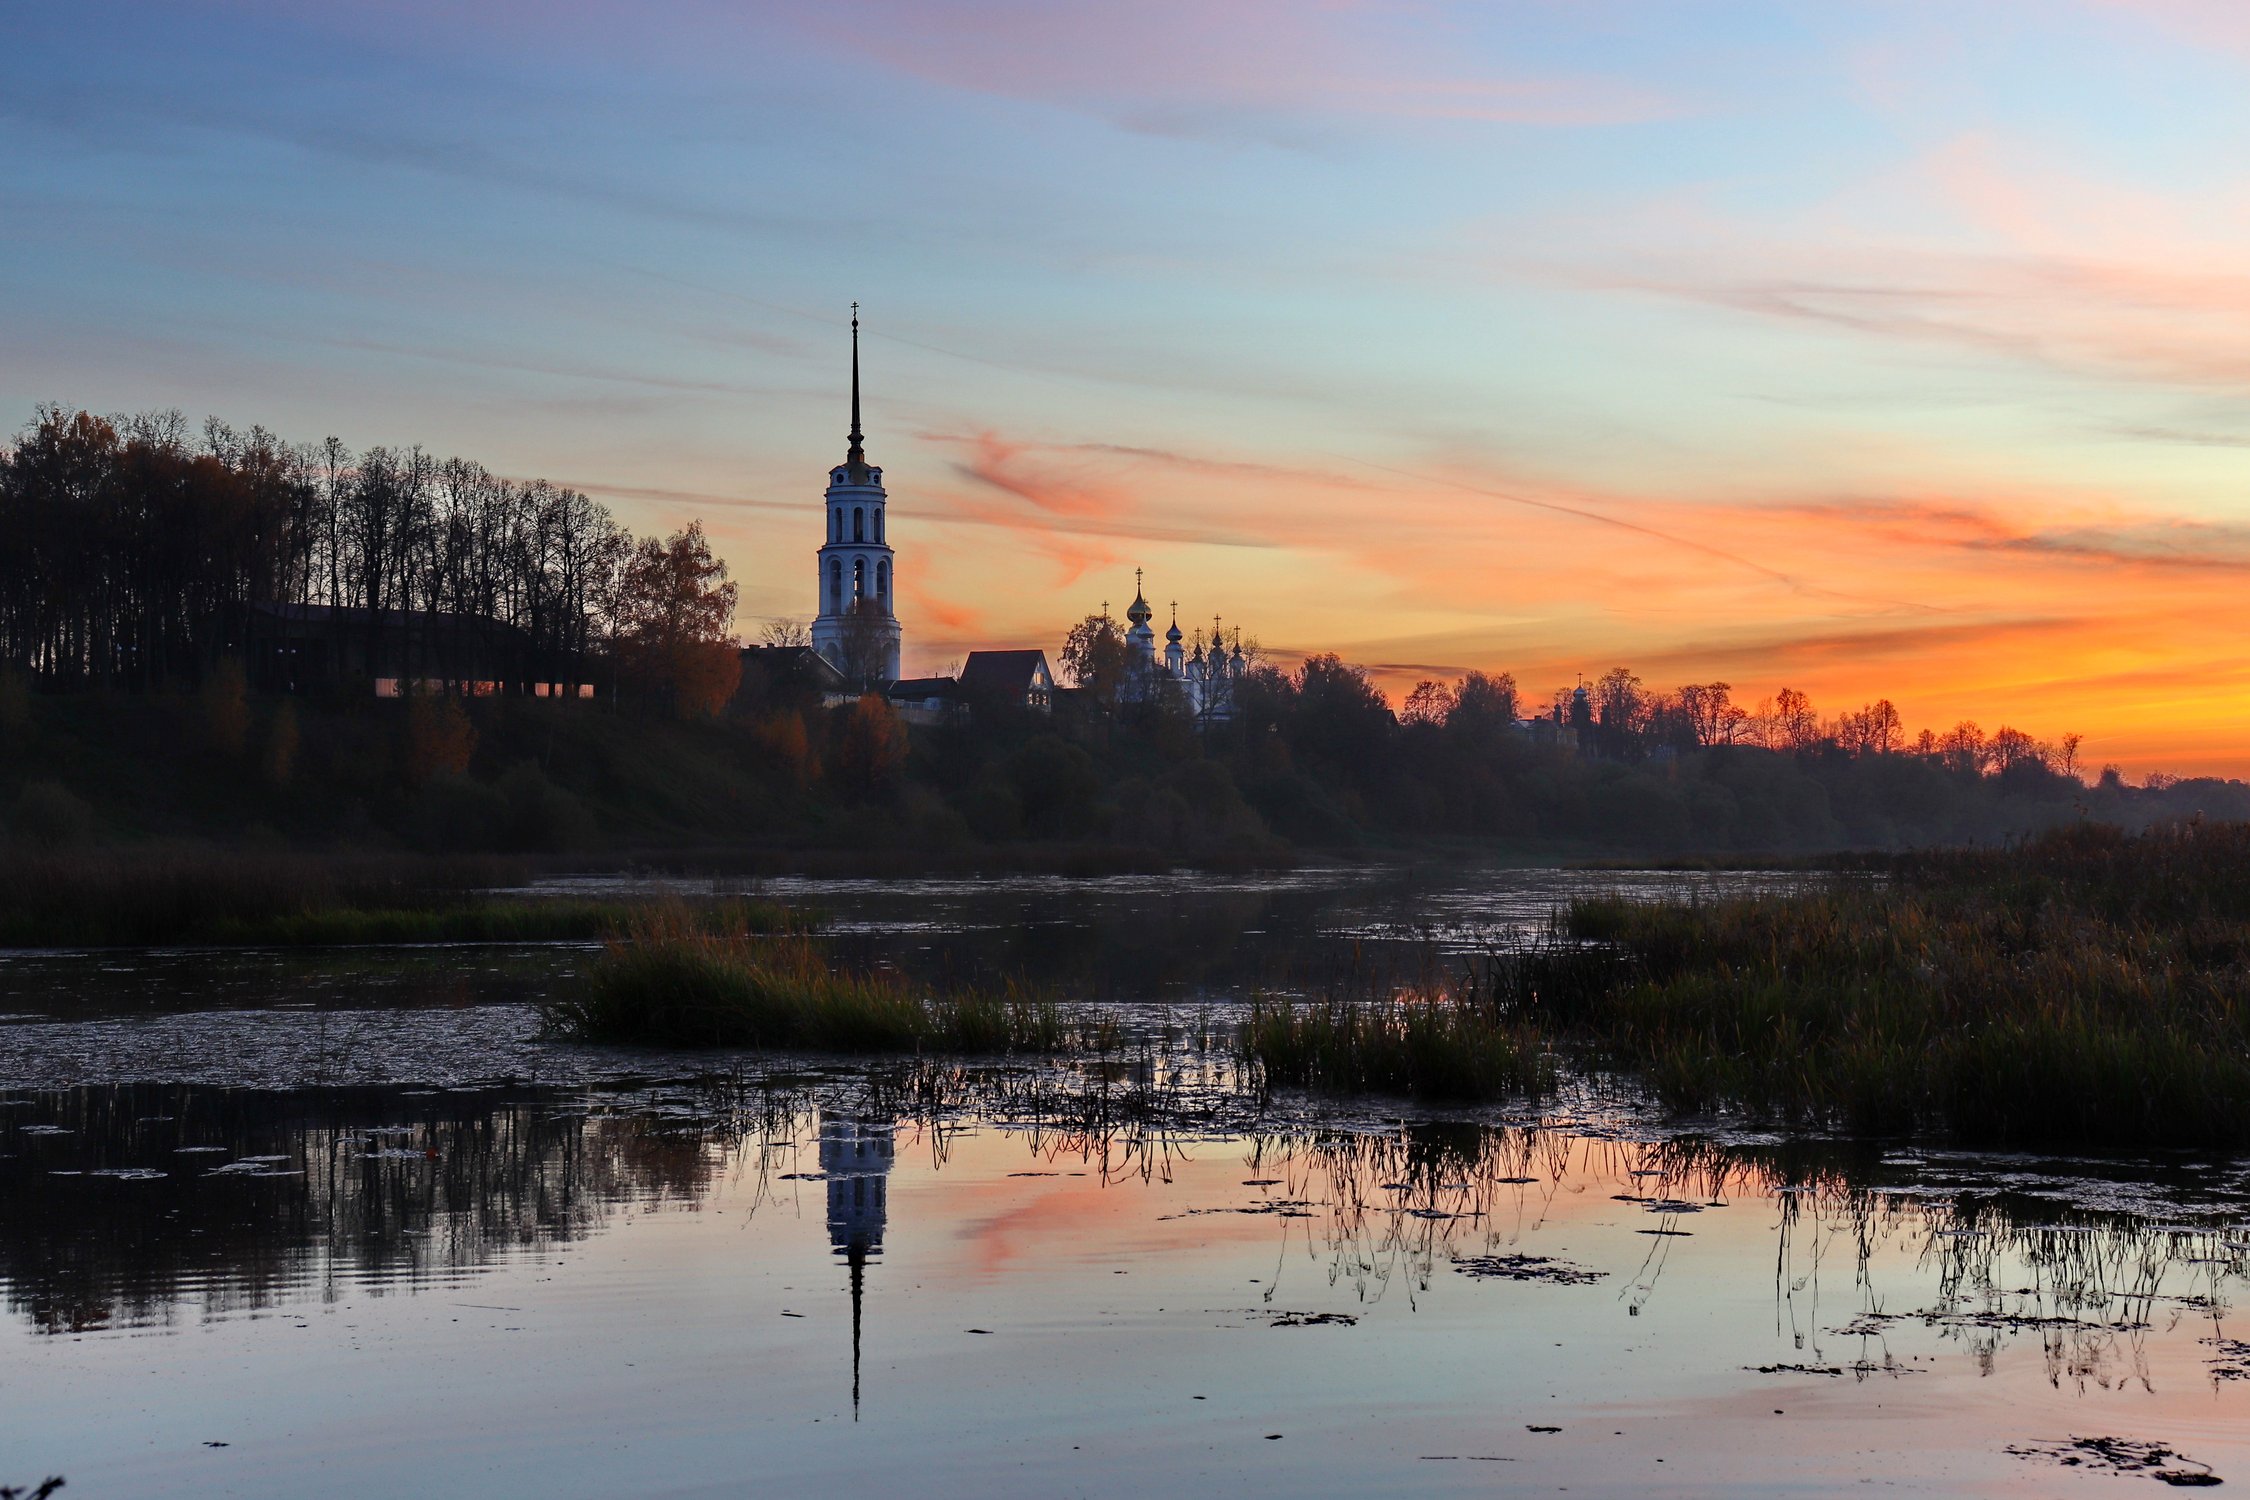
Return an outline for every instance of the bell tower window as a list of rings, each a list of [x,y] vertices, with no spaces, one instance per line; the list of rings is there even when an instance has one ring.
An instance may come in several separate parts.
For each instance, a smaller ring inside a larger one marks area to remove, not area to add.
[[[863,507],[855,507],[853,511],[853,541],[862,542],[866,541],[865,530],[865,511]]]

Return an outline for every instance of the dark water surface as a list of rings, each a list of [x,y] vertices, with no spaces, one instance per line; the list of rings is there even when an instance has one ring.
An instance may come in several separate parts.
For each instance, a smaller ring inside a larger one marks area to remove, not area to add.
[[[67,1473],[72,1495],[1378,1494],[2152,1493],[2150,1474],[2249,1476],[2250,1338],[2232,1312],[2250,1269],[2250,1170],[2235,1160],[2008,1157],[1693,1127],[1590,1092],[1536,1119],[1261,1100],[1175,1035],[1106,1070],[675,1056],[566,1047],[538,1038],[527,1001],[576,970],[578,951],[466,949],[340,954],[13,955],[0,974],[0,1485]],[[1248,881],[826,883],[808,895],[888,961],[1033,971],[1066,985],[1119,945],[1106,998],[1136,1014],[1223,1012],[1240,985],[1374,948],[1406,962],[1467,951],[1510,924],[1536,921],[1576,876],[1512,872],[1440,878],[1358,874]]]

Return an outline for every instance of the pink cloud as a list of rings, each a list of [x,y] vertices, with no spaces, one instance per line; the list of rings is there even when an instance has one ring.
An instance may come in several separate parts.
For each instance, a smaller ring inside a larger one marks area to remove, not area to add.
[[[1645,121],[1676,112],[1675,105],[1644,88],[1607,78],[1489,69],[1470,63],[1442,12],[1424,6],[1296,0],[1160,0],[1131,6],[1054,5],[1035,0],[986,0],[937,7],[912,0],[833,0],[790,12],[790,23],[848,57],[877,60],[887,68],[945,86],[1094,112],[1151,132],[1200,134],[1231,115],[1247,114],[1485,121],[1564,126]]]

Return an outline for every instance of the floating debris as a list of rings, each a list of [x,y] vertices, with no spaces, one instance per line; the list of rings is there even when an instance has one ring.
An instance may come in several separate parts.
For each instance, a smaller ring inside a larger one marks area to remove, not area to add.
[[[2204,1338],[2201,1343],[2219,1351],[2211,1360],[2209,1370],[2214,1380],[2239,1380],[2250,1379],[2250,1341],[2219,1337]]]
[[[2018,1457],[2047,1461],[2065,1467],[2081,1467],[2100,1472],[2143,1474],[2175,1487],[2208,1487],[2224,1482],[2205,1464],[2158,1443],[2110,1437],[2073,1437],[2066,1442],[2042,1441],[2008,1445],[2004,1451]],[[2176,1463],[2191,1467],[2165,1467]]]
[[[1272,1316],[1269,1327],[1354,1326],[1359,1319],[1354,1315],[1332,1312],[1283,1312]]]
[[[1607,1272],[1585,1268],[1566,1261],[1544,1256],[1518,1254],[1470,1257],[1454,1260],[1454,1269],[1459,1273],[1477,1278],[1570,1285],[1590,1284],[1606,1277]]]

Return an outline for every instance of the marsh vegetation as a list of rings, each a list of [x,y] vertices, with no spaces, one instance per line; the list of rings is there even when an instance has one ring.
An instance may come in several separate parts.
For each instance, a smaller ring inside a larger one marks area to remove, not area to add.
[[[1115,1039],[1112,1025],[1067,1012],[1051,998],[1016,985],[935,987],[914,982],[895,970],[841,964],[814,938],[802,932],[770,933],[715,924],[695,908],[673,904],[641,909],[617,932],[578,986],[543,1006],[543,1019],[554,1034],[582,1041],[680,1046],[755,1047],[850,1052],[1050,1053],[1079,1044],[1100,1049]]]

